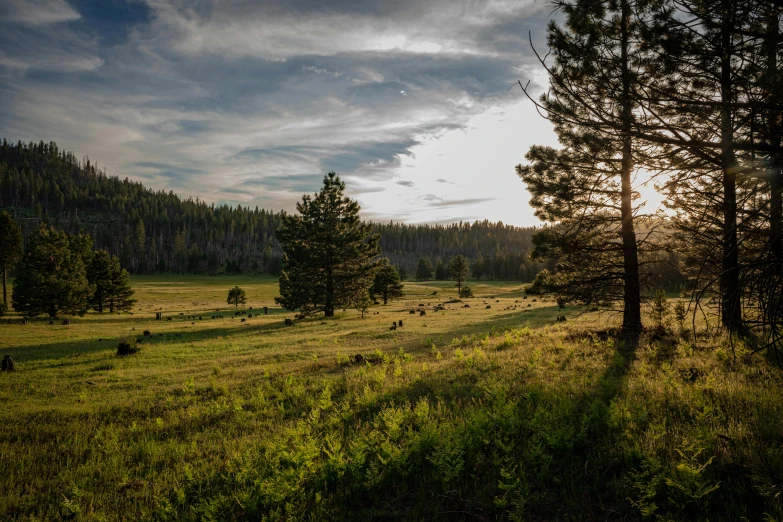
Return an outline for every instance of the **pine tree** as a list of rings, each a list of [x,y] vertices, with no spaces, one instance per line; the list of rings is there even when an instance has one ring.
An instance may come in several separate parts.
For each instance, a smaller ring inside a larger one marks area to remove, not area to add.
[[[121,267],[117,256],[112,256],[104,250],[98,250],[93,253],[91,261],[87,268],[87,274],[88,280],[95,289],[89,305],[101,314],[106,307],[110,313],[117,311],[128,311],[136,301],[133,297],[134,293],[130,286],[129,275],[127,271]]]
[[[480,251],[479,251],[472,265],[472,275],[474,279],[480,280],[484,273],[484,259]]]
[[[553,124],[562,148],[532,146],[526,157],[532,164],[516,168],[532,195],[531,205],[535,207],[537,217],[557,224],[538,233],[536,255],[540,258],[557,259],[559,264],[552,286],[561,295],[589,302],[602,302],[623,298],[623,329],[638,331],[641,327],[641,287],[639,269],[639,241],[636,236],[631,183],[640,147],[633,141],[634,131],[642,122],[635,118],[637,106],[632,94],[645,69],[638,65],[642,59],[636,31],[647,11],[644,3],[631,0],[557,0],[555,5],[567,15],[564,27],[552,21],[549,27],[549,43],[556,62],[549,67],[551,91],[542,97],[539,106]]]
[[[336,308],[349,305],[355,301],[358,295],[366,293],[372,285],[377,263],[372,259],[380,253],[379,235],[373,233],[369,224],[362,223],[359,217],[360,205],[343,194],[345,186],[335,172],[330,172],[324,177],[322,190],[313,196],[305,195],[297,205],[298,214],[284,217],[282,226],[277,232],[276,236],[284,251],[284,267],[280,277],[280,295],[276,301],[288,309],[299,309],[302,315],[323,312],[327,318],[333,316]]]
[[[457,282],[458,295],[461,295],[461,287],[462,283],[467,277],[469,273],[469,264],[467,258],[460,254],[451,259],[449,263],[449,269],[451,276],[451,278]]]
[[[415,278],[420,281],[426,281],[432,279],[433,275],[433,269],[431,261],[428,257],[420,258],[417,264],[415,274]]]
[[[43,224],[30,239],[28,248],[24,255],[20,269],[13,285],[13,307],[20,313],[27,317],[46,314],[53,318],[61,314],[83,315],[87,311],[89,299],[93,292],[86,276],[86,270],[80,254],[73,252],[67,235]]]
[[[236,286],[229,290],[227,300],[227,304],[233,304],[237,309],[240,304],[246,304],[246,294],[245,290],[237,286]]]
[[[3,273],[3,303],[7,306],[7,274],[13,269],[16,264],[23,256],[23,240],[19,226],[7,212],[2,212],[0,215],[0,246],[0,267]]]
[[[400,281],[399,275],[394,266],[389,263],[387,259],[383,259],[380,263],[379,267],[375,275],[374,283],[372,289],[374,294],[382,297],[385,306],[389,299],[395,299],[403,296],[403,285]]]
[[[441,258],[439,258],[436,264],[435,273],[435,279],[441,281],[447,280],[449,275],[447,270]]]

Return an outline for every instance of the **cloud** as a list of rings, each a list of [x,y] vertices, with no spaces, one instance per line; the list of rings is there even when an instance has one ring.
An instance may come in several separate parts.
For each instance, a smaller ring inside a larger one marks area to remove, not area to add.
[[[0,17],[8,22],[34,26],[43,26],[77,20],[82,16],[64,0],[5,0],[0,7]]]
[[[360,2],[301,0],[262,3],[248,0],[168,0],[87,2],[80,0],[5,0],[0,8],[0,135],[10,139],[56,141],[63,147],[94,158],[111,173],[140,179],[155,189],[175,189],[184,196],[291,210],[303,192],[316,191],[325,172],[336,169],[348,184],[348,193],[360,197],[365,207],[394,201],[397,209],[378,213],[427,220],[442,210],[475,199],[490,202],[486,193],[472,190],[466,200],[455,187],[467,188],[449,161],[468,146],[441,152],[442,163],[433,163],[426,148],[452,134],[472,132],[476,116],[517,102],[521,97],[508,89],[519,76],[536,78],[534,59],[527,48],[525,28],[543,27],[547,16],[541,1],[401,0],[394,2]],[[443,210],[443,219],[466,214]],[[486,185],[498,174],[486,172]],[[416,199],[429,194],[435,199]],[[483,154],[480,146],[472,154]]]
[[[444,200],[440,200],[432,202],[430,206],[441,208],[463,207],[496,200],[498,198],[463,198],[465,199]]]

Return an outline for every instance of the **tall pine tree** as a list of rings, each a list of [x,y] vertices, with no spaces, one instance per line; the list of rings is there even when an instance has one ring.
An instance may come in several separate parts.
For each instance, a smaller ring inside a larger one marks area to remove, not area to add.
[[[372,233],[371,226],[360,221],[358,203],[343,195],[346,186],[335,172],[330,172],[324,177],[321,191],[312,196],[304,195],[301,202],[297,203],[298,214],[284,217],[282,226],[275,234],[284,251],[284,267],[280,277],[280,295],[275,300],[289,310],[297,309],[304,315],[322,312],[328,317],[334,316],[336,308],[350,305],[356,301],[358,295],[366,293],[372,285],[377,263],[374,259],[380,252],[378,234]]]

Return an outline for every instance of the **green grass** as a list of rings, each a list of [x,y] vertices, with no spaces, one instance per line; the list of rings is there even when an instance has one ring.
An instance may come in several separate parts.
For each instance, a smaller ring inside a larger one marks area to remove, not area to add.
[[[407,298],[372,308],[365,320],[350,308],[329,321],[314,317],[283,328],[283,319],[294,315],[275,307],[276,281],[260,277],[133,277],[139,300],[132,315],[90,314],[65,326],[38,319],[27,325],[0,323],[0,347],[17,361],[19,372],[0,375],[0,517],[5,520],[675,520],[783,520],[782,377],[762,358],[747,360],[744,348],[717,338],[700,337],[696,345],[673,334],[646,334],[639,340],[617,338],[611,331],[617,317],[571,307],[561,312],[552,300],[524,298],[519,283],[471,282],[477,297],[432,310],[455,297],[453,282],[406,283]],[[246,289],[254,317],[242,322],[224,302],[228,289],[236,284]],[[114,355],[119,337],[141,338],[141,352],[125,358]],[[421,303],[427,315],[409,314]],[[389,326],[400,319],[405,326],[391,332]],[[155,321],[157,310],[173,320]],[[259,308],[271,306],[268,317]]]

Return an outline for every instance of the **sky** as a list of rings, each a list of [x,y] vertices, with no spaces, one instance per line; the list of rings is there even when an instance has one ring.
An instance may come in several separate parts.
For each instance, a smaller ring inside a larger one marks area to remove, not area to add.
[[[522,226],[537,225],[524,185],[513,170],[532,144],[557,145],[556,135],[515,83],[530,81],[535,93],[545,90],[547,78],[531,50],[528,35],[543,50],[551,8],[546,0],[295,0],[272,2],[220,0],[1,0],[0,5],[0,136],[13,141],[51,141],[105,168],[107,173],[210,202],[292,211],[303,193],[317,192],[326,171],[336,170],[347,184],[346,193],[360,202],[366,220],[438,223],[483,219]]]

